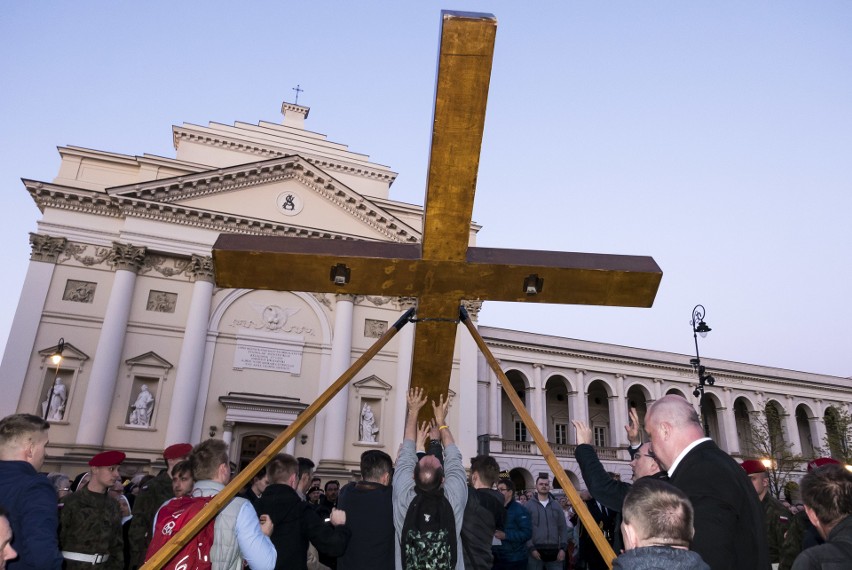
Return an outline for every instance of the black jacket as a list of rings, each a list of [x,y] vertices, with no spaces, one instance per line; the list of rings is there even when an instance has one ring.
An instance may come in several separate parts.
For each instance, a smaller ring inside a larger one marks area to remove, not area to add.
[[[849,568],[852,560],[852,515],[849,515],[832,529],[825,544],[806,549],[797,557],[793,565],[793,570],[840,570]]]
[[[745,472],[738,463],[711,441],[704,441],[689,451],[677,466],[669,482],[684,492],[689,498],[694,508],[695,536],[692,547],[713,570],[765,570],[770,568],[763,510],[756,493]]]
[[[351,530],[352,536],[345,553],[337,559],[337,570],[393,570],[395,562],[392,487],[373,482],[361,482],[348,484],[341,489],[337,506],[346,513],[346,527]]]
[[[583,479],[591,496],[602,505],[608,509],[617,513],[614,522],[615,535],[612,544],[616,554],[624,548],[620,530],[621,520],[621,512],[624,500],[631,487],[630,483],[615,480],[609,475],[599,459],[593,447],[587,443],[576,446],[575,455],[579,465]],[[664,471],[648,477],[664,480],[669,479]]]
[[[338,556],[345,551],[351,532],[344,526],[335,527],[323,520],[309,504],[303,501],[291,487],[281,484],[270,484],[255,504],[257,514],[268,514],[274,526],[271,540],[277,551],[276,570],[306,570],[307,549],[309,540],[318,549],[332,556]]]

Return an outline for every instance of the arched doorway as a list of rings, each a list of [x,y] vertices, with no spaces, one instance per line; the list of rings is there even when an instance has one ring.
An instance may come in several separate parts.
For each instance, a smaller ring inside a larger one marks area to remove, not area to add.
[[[815,456],[815,452],[812,432],[810,423],[810,419],[814,416],[813,412],[803,403],[796,407],[795,414],[796,421],[803,458],[811,458]]]
[[[562,376],[557,375],[549,378],[545,384],[546,396],[545,406],[546,430],[546,436],[549,443],[560,445],[568,444],[571,431],[568,398],[567,380]]]
[[[509,477],[515,485],[516,490],[516,494],[526,492],[524,491],[534,489],[534,482],[531,474],[527,469],[518,467],[510,470],[509,473]]]
[[[745,457],[751,457],[754,453],[751,443],[752,428],[750,419],[751,405],[745,398],[740,397],[735,400],[733,407],[734,415],[740,450],[740,454]]]
[[[501,403],[503,430],[503,441],[526,442],[531,440],[528,434],[527,429],[505,392],[501,392]],[[513,389],[529,411],[529,402],[527,396],[527,389],[530,384],[526,376],[521,372],[517,370],[508,370],[505,375],[509,380]]]
[[[595,447],[602,448],[611,446],[612,437],[609,399],[612,394],[610,386],[601,380],[595,380],[588,385],[588,402],[589,426],[592,430],[593,434],[593,442]]]
[[[272,442],[273,438],[265,435],[246,435],[240,439],[240,445],[238,467],[240,471],[243,469]]]

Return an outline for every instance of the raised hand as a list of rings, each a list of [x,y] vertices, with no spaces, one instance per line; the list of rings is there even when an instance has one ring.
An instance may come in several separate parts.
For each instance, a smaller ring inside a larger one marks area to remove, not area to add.
[[[584,422],[576,420],[571,420],[571,422],[574,426],[576,430],[576,441],[577,445],[583,444],[587,444],[591,445],[593,441],[593,437],[591,428],[587,426]]]
[[[428,445],[430,440],[430,434],[431,428],[429,422],[422,422],[419,427],[418,430],[416,443],[425,450],[428,449]],[[421,447],[418,447],[419,450]]]
[[[426,396],[424,391],[422,388],[416,387],[409,390],[407,397],[408,411],[417,414],[421,408],[426,404]]]
[[[439,427],[445,424],[446,417],[449,404],[449,401],[443,393],[439,398],[438,402],[433,401],[432,403],[434,416],[437,423]]]
[[[639,433],[640,433],[638,413],[637,409],[634,407],[629,407],[629,424],[625,428],[628,440],[631,446],[632,447],[636,447],[641,441]]]

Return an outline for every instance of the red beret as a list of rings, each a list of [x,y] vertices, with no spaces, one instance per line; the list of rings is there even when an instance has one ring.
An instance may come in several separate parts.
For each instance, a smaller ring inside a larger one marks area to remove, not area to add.
[[[125,453],[118,451],[104,451],[94,456],[88,463],[91,467],[105,467],[122,464],[126,456]]]
[[[835,464],[840,465],[841,463],[833,458],[825,457],[820,457],[808,462],[807,467],[808,473],[818,468],[826,465]]]
[[[164,459],[171,460],[182,458],[189,455],[193,448],[192,444],[184,443],[177,443],[166,448],[163,452]]]
[[[741,465],[745,472],[749,475],[766,472],[766,467],[761,461],[757,460],[744,460]]]

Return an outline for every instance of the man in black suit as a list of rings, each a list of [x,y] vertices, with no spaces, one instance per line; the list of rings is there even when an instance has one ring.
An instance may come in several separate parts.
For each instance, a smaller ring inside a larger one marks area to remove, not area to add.
[[[684,397],[669,394],[653,403],[645,417],[645,429],[650,438],[652,451],[663,469],[668,472],[670,483],[687,494],[695,510],[695,535],[692,547],[714,570],[765,570],[770,569],[763,511],[747,476],[738,463],[706,437],[694,408]]]

